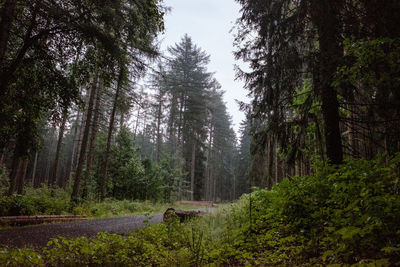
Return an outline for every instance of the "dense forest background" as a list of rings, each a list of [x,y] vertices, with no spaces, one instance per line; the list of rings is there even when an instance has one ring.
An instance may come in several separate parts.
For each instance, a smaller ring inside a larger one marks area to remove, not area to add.
[[[163,15],[168,9],[155,1],[137,1],[130,3],[112,1],[99,4],[94,2],[58,1],[54,2],[42,1],[5,1],[2,6],[2,74],[0,143],[1,151],[0,163],[5,167],[2,179],[4,194],[23,193],[26,186],[38,188],[44,185],[72,190],[71,197],[76,202],[83,199],[102,199],[106,198],[169,201],[181,199],[223,201],[236,199],[247,190],[246,179],[249,156],[247,127],[244,122],[241,137],[243,145],[239,145],[223,100],[224,91],[208,69],[209,55],[193,43],[190,37],[186,35],[164,55],[160,54],[156,37],[163,29]]]

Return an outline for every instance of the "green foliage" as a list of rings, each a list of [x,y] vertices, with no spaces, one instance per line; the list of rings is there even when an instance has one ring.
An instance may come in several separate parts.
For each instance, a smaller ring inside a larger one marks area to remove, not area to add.
[[[165,211],[169,206],[180,206],[176,204],[148,201],[137,201],[123,200],[107,199],[103,202],[98,202],[90,200],[81,203],[70,211],[70,193],[61,189],[50,188],[46,186],[38,189],[26,188],[26,195],[4,196],[0,197],[0,216],[47,215],[60,215],[67,214],[82,215],[90,217],[107,217],[126,216],[136,214],[145,214]]]
[[[123,200],[119,201],[110,199],[106,199],[106,201],[98,203],[89,201],[85,202],[78,206],[73,209],[73,214],[78,215],[84,215],[92,217],[107,217],[126,216],[136,214],[145,214],[165,211],[172,204],[161,203],[157,203],[149,201],[133,201]]]
[[[180,166],[176,166],[175,158],[168,155],[163,155],[159,163],[154,162],[149,159],[140,160],[133,133],[127,127],[122,127],[115,139],[115,142],[112,146],[112,153],[109,173],[108,196],[121,200],[127,199],[134,200],[171,201],[174,192],[178,190],[178,182],[183,179],[184,173],[182,173]],[[97,137],[95,157],[97,164],[95,176],[97,183],[102,175],[103,169],[102,167],[106,135],[102,131]]]
[[[352,65],[343,67],[339,70],[337,80],[334,85],[339,85],[342,83],[349,82],[353,84],[359,83],[373,91],[383,86],[387,86],[389,91],[394,87],[398,88],[399,84],[398,77],[400,73],[400,66],[399,62],[400,58],[400,39],[380,38],[381,39],[367,40],[354,40],[346,39],[344,43],[346,50],[346,57],[355,59]]]
[[[103,69],[112,69],[117,65],[127,68],[130,64],[135,73],[143,71],[143,57],[154,57],[157,53],[154,41],[159,32],[164,30],[163,19],[165,9],[159,0],[140,0],[138,1],[110,1],[99,3],[95,1],[39,2],[33,6],[26,3],[19,3],[15,11],[15,17],[10,22],[10,28],[5,27],[2,33],[10,37],[5,39],[7,49],[4,56],[8,59],[1,67],[0,117],[2,122],[0,126],[0,143],[3,147],[10,139],[17,138],[18,153],[28,154],[29,149],[37,149],[38,143],[38,122],[42,116],[47,118],[51,115],[56,118],[64,108],[68,108],[72,102],[78,102],[78,87],[72,80],[80,80],[75,71],[71,80],[68,73],[69,65],[79,54],[81,50],[89,50],[93,45],[95,50],[101,53],[106,63]],[[45,25],[35,22],[48,21]],[[43,38],[47,40],[47,44],[42,43]]]
[[[72,240],[61,238],[52,240],[40,255],[28,250],[3,250],[0,256],[0,264],[7,266],[7,262],[11,262],[12,257],[23,266],[33,266],[27,259],[37,260],[39,266],[45,263],[49,266],[58,265],[78,266],[85,265],[117,265],[200,266],[276,266],[394,266],[400,263],[400,209],[400,196],[398,191],[400,159],[400,154],[390,160],[382,156],[373,161],[359,160],[347,160],[342,166],[334,167],[320,163],[314,166],[314,175],[286,179],[271,190],[254,189],[253,193],[243,196],[240,201],[230,207],[229,211],[220,210],[182,224],[175,220],[162,224],[149,226],[127,236],[121,236],[110,234],[99,234],[97,239],[80,238]]]
[[[202,220],[195,220],[191,221],[186,224],[182,224],[177,221],[173,221],[167,224],[151,225],[127,236],[123,236],[114,234],[99,233],[97,238],[90,238],[82,237],[74,239],[68,239],[61,237],[49,241],[46,247],[40,252],[35,252],[29,249],[15,250],[4,248],[0,251],[0,266],[87,266],[120,266],[124,265],[129,266],[199,266],[206,262],[206,248],[211,247],[213,241],[210,236],[214,233],[208,231],[208,228],[212,226],[210,218]]]
[[[317,166],[313,175],[284,180],[280,185],[276,186],[270,191],[258,190],[251,194],[243,197],[233,212],[230,224],[235,226],[225,234],[235,242],[224,242],[230,247],[225,254],[230,259],[239,259],[244,264],[247,260],[253,264],[262,263],[268,265],[280,264],[285,265],[349,263],[353,264],[365,259],[384,260],[393,264],[400,261],[398,250],[400,246],[400,219],[397,215],[400,211],[400,198],[397,187],[399,180],[398,170],[400,162],[400,155],[390,161],[388,167],[382,158],[373,161],[359,160],[349,160],[337,169],[321,165]]]
[[[149,242],[144,242],[132,235],[127,237],[114,234],[99,233],[96,239],[90,239],[83,237],[71,240],[63,238],[55,239],[49,242],[43,252],[47,260],[47,264],[51,266],[61,266],[59,265],[74,266],[91,265],[120,266],[124,265],[133,266],[139,266],[160,265],[163,261],[163,259],[157,250],[158,246]]]
[[[110,174],[112,177],[110,180],[115,182],[112,186],[113,196],[118,199],[130,198],[133,199],[140,199],[134,194],[142,188],[137,186],[137,181],[141,179],[144,175],[144,169],[140,160],[137,155],[137,149],[135,146],[133,134],[126,127],[122,127],[116,138],[115,143],[112,148],[112,160],[110,168]]]
[[[56,189],[50,188],[45,186],[45,187],[39,189],[35,189],[27,188],[27,191],[25,195],[4,196],[0,198],[0,216],[8,216],[31,215],[48,215],[67,214],[68,209],[69,205],[69,196],[67,192],[61,189]]]
[[[185,174],[180,167],[175,166],[176,159],[168,155],[164,155],[158,165],[158,172],[160,177],[162,181],[162,189],[163,201],[168,202],[172,201],[173,194],[179,190],[179,185],[185,176]]]
[[[43,256],[31,249],[20,249],[10,250],[6,248],[0,248],[0,265],[3,266],[44,266]]]

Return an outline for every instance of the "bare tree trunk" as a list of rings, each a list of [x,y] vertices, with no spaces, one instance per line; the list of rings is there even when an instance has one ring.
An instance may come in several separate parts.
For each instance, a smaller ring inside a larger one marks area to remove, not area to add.
[[[135,126],[134,137],[136,140],[137,133],[139,122],[139,120],[141,108],[140,104],[138,106],[137,116]],[[141,102],[142,98],[140,95],[139,102],[139,103]]]
[[[213,184],[212,191],[212,196],[213,202],[216,202],[216,180],[213,176],[213,173],[211,173],[212,183]]]
[[[275,166],[275,184],[278,184],[280,179],[279,178],[279,160],[278,147],[278,143],[276,139],[274,146],[274,150]]]
[[[88,195],[88,183],[90,176],[93,162],[94,158],[94,153],[97,133],[98,131],[98,125],[100,110],[101,99],[103,83],[101,81],[98,87],[94,113],[92,126],[88,152],[86,170],[84,178],[83,188],[82,199],[86,199]]]
[[[28,163],[29,163],[29,159],[27,156],[23,161],[22,165],[22,169],[19,172],[19,174],[17,180],[17,194],[22,195],[24,191],[24,183],[27,171]]]
[[[83,111],[79,130],[77,144],[77,148],[74,158],[75,156],[74,163],[75,161],[75,165],[79,162],[80,151],[82,147],[82,143],[84,131],[87,121],[87,114],[88,110],[87,108]],[[86,96],[85,107],[88,107],[90,98],[90,94],[89,94]],[[76,168],[77,166],[74,166],[76,170]]]
[[[236,198],[236,176],[237,175],[233,174],[233,198],[232,196],[231,201],[235,200]]]
[[[107,142],[105,154],[105,159],[103,175],[101,182],[100,189],[100,195],[101,201],[105,199],[107,180],[108,170],[110,158],[111,145],[111,141],[114,127],[115,116],[120,93],[122,87],[123,77],[123,70],[120,70],[117,87],[114,100],[113,107],[111,114],[108,132]]]
[[[38,151],[35,152],[35,153],[33,165],[32,170],[31,179],[32,187],[34,187],[36,185],[35,180],[37,165],[38,155]]]
[[[183,150],[183,139],[182,135],[183,127],[183,111],[185,103],[185,96],[183,91],[181,94],[180,100],[181,98],[181,102],[179,110],[179,118],[178,129],[178,133],[177,144],[182,143],[182,152]]]
[[[11,170],[11,172],[9,176],[9,195],[13,195],[14,194],[17,181],[16,180],[18,176],[18,173],[20,169],[21,165],[21,160],[19,156],[14,152],[12,165]]]
[[[321,106],[324,123],[324,130],[326,150],[327,157],[332,164],[341,164],[343,161],[343,151],[339,123],[340,119],[339,114],[339,106],[336,89],[332,86],[335,73],[340,63],[340,60],[343,56],[343,50],[340,46],[340,22],[338,18],[342,8],[343,0],[313,0],[311,8],[312,10],[312,20],[316,27],[318,32],[319,45],[320,49],[320,81],[317,87],[320,91],[322,104]]]
[[[125,121],[125,117],[123,112],[121,112],[120,117],[120,128],[119,126],[120,130],[124,125]]]
[[[80,110],[79,110],[75,121],[74,132],[72,143],[72,149],[69,164],[67,169],[65,179],[64,177],[63,187],[68,183],[71,178],[72,170],[74,168],[75,162],[75,154],[79,141],[75,139],[78,137],[78,130],[80,118]]]
[[[274,178],[273,174],[274,170],[274,137],[272,136],[269,137],[268,146],[268,183],[267,185],[270,190],[275,182],[273,182]]]
[[[162,137],[160,133],[161,120],[162,112],[162,102],[161,99],[158,106],[157,123],[157,139],[156,144],[157,142],[156,155],[156,161],[158,162],[160,161],[161,145],[161,141]]]
[[[194,191],[195,173],[195,164],[196,146],[196,142],[194,138],[193,143],[192,153],[191,164],[191,199],[193,202],[194,198]]]
[[[6,153],[6,148],[3,148],[0,155],[0,165],[2,165],[4,161]]]
[[[66,122],[68,118],[68,111],[66,110],[64,110],[63,115],[63,117],[59,131],[59,135],[57,145],[55,158],[54,167],[54,174],[49,181],[48,185],[54,185],[57,181],[57,183],[60,187],[61,182],[60,184],[61,177],[60,179],[57,179],[58,175],[58,171],[60,154],[61,151],[63,138],[66,124]]]
[[[46,164],[45,173],[44,179],[42,180],[40,186],[43,183],[47,183],[49,181],[50,173],[51,154],[51,150],[53,142],[51,142],[50,145],[47,150]],[[53,140],[52,138],[51,140]]]
[[[89,104],[88,106],[86,122],[82,140],[82,142],[78,164],[75,176],[72,195],[71,194],[71,199],[75,204],[78,200],[80,187],[81,177],[83,169],[84,164],[86,159],[86,153],[90,127],[92,116],[94,103],[97,87],[98,73],[97,69],[96,72],[90,93]]]
[[[206,193],[206,200],[212,200],[212,191],[211,170],[211,165],[212,165],[211,161],[212,149],[213,131],[213,127],[211,125],[210,130],[210,137],[208,146],[207,165],[207,174]]]
[[[144,119],[143,122],[143,128],[141,137],[142,143],[143,145],[145,142],[146,129],[147,119],[147,113],[145,109],[143,114],[144,115],[142,115]]]

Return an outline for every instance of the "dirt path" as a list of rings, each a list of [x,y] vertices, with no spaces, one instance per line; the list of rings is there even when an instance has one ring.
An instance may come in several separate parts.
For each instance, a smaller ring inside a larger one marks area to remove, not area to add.
[[[146,216],[142,215],[127,217],[91,220],[80,222],[74,222],[51,224],[35,226],[13,228],[0,230],[0,246],[3,245],[20,248],[25,247],[43,247],[52,238],[59,236],[74,238],[82,236],[91,237],[95,237],[98,232],[104,232],[121,234],[134,231],[147,225],[162,222],[163,218],[163,214],[159,213]]]

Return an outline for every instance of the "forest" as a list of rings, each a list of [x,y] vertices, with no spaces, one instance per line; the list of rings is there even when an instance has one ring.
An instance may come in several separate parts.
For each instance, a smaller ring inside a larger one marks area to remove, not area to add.
[[[237,105],[245,116],[237,132],[226,101],[226,92],[233,89],[223,86],[209,67],[213,56],[196,43],[188,31],[165,50],[161,50],[162,34],[166,32],[166,15],[175,16],[167,0],[108,0],[104,1],[48,0],[1,0],[0,8],[0,221],[11,216],[61,215],[84,216],[89,220],[146,214],[145,227],[130,232],[97,231],[95,236],[84,235],[72,238],[61,231],[41,247],[14,247],[1,236],[20,227],[0,224],[0,266],[369,266],[400,266],[400,29],[399,24],[400,2],[393,0],[245,0],[224,1],[225,5],[238,5],[240,10],[232,31],[235,60],[249,67],[235,66],[236,79],[243,82],[250,101],[238,99]],[[171,207],[201,211],[201,215],[184,222],[174,219],[148,225],[156,214]],[[184,200],[193,203],[214,203],[214,208],[183,207]]]

